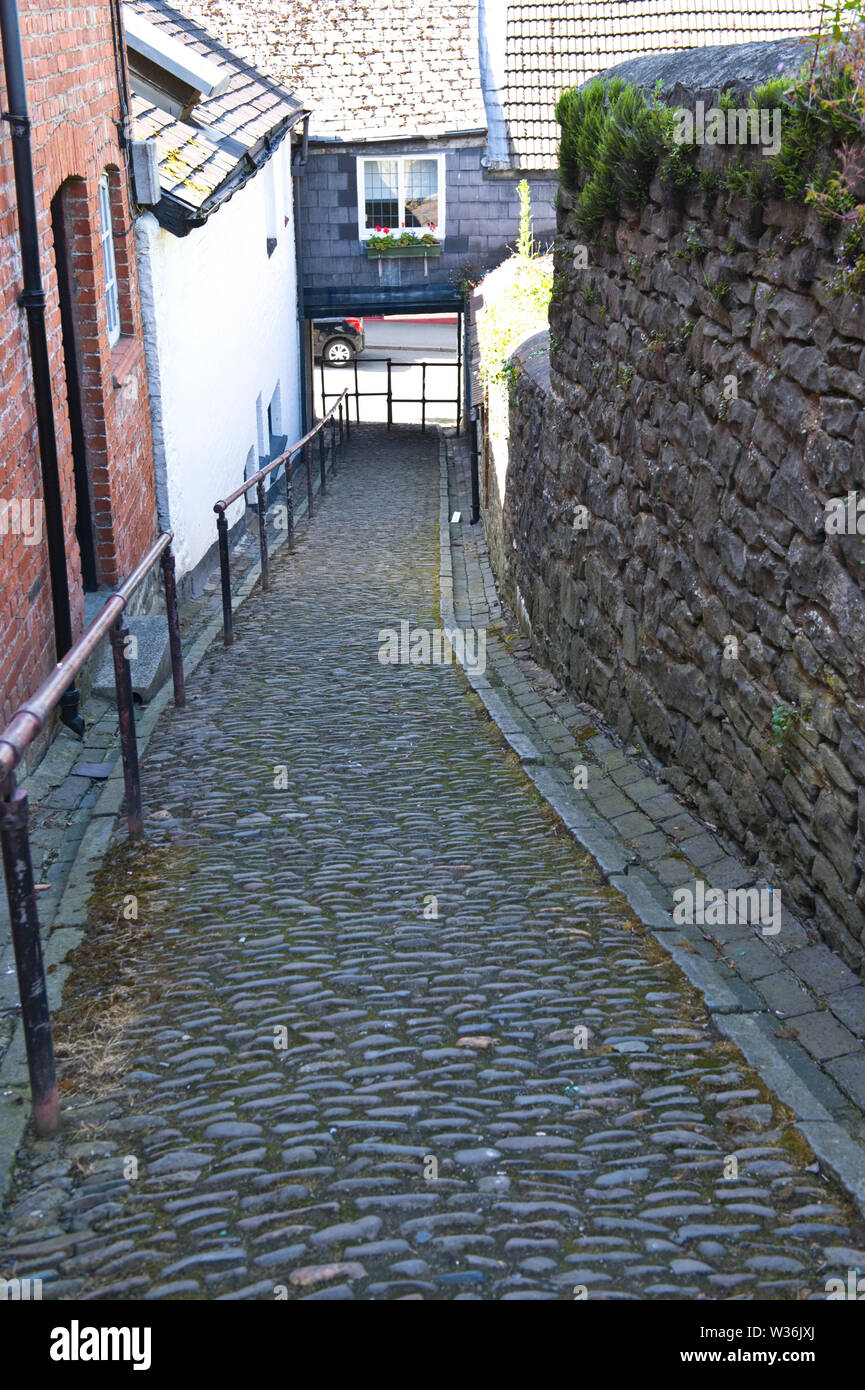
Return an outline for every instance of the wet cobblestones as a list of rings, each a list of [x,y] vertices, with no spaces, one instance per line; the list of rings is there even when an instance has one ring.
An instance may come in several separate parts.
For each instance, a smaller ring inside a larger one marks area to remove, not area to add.
[[[820,1173],[782,1108],[731,1044],[722,1041],[699,1000],[548,812],[452,667],[381,666],[378,632],[401,621],[437,629],[438,455],[436,440],[366,428],[355,433],[349,460],[294,556],[275,565],[273,589],[239,610],[233,649],[214,648],[194,675],[187,710],[164,715],[142,764],[152,815],[145,847],[122,853],[98,883],[88,935],[66,989],[67,1127],[55,1143],[27,1141],[3,1224],[2,1272],[42,1278],[45,1298],[298,1299],[823,1298],[826,1279],[865,1263],[864,1229],[838,1188]],[[86,1029],[101,1006],[113,1025],[88,1049]],[[132,894],[138,916],[123,918]]]

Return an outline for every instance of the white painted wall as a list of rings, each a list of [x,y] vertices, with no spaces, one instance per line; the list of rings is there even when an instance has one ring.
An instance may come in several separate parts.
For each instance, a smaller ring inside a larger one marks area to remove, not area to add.
[[[285,140],[262,171],[211,216],[205,225],[181,239],[162,229],[151,213],[138,219],[136,227],[161,526],[174,529],[178,576],[194,568],[217,538],[213,503],[243,482],[250,448],[258,452],[256,402],[260,395],[265,412],[279,384],[283,432],[292,441],[300,437],[299,360],[296,269],[289,141]],[[276,226],[277,248],[269,259],[265,242]],[[243,501],[228,510],[229,525],[243,515]]]

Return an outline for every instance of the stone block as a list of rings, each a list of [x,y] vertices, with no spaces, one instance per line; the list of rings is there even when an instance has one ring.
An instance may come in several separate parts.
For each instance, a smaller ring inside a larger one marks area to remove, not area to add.
[[[846,1055],[857,1050],[858,1046],[856,1039],[832,1014],[825,1011],[817,1011],[793,1018],[791,1026],[799,1041],[819,1062]]]
[[[826,1062],[826,1069],[842,1089],[861,1109],[865,1109],[865,1052],[861,1051]]]
[[[810,1013],[815,1010],[814,1000],[803,988],[791,971],[785,970],[759,978],[756,986],[771,1012],[782,1018],[793,1017]]]
[[[131,640],[129,656],[133,694],[143,703],[148,703],[170,675],[170,654],[166,616],[126,616],[126,621]],[[92,690],[95,695],[111,699],[115,693],[114,665],[110,644],[106,641],[102,657],[94,674]]]
[[[818,944],[791,953],[786,959],[787,966],[804,980],[820,999],[825,999],[831,994],[836,994],[859,983],[855,975],[826,945]]]
[[[825,998],[826,1003],[834,1015],[852,1031],[859,1039],[865,1039],[865,986],[857,984],[836,993],[828,994]]]

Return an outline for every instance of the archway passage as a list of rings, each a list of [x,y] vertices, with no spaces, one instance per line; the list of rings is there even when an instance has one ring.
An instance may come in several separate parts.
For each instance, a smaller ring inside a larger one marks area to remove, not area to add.
[[[436,423],[461,430],[465,421],[466,381],[466,352],[463,296],[454,285],[431,285],[408,288],[385,286],[377,290],[355,288],[308,291],[304,298],[307,412],[309,420],[320,417],[347,388],[349,392],[349,409],[353,420],[388,424],[418,424],[423,431]]]

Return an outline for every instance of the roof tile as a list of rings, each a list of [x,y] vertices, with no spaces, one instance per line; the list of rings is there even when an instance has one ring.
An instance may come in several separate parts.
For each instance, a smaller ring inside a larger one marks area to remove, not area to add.
[[[581,84],[630,57],[724,44],[776,39],[807,34],[815,29],[819,5],[810,0],[744,0],[713,0],[711,10],[689,0],[655,0],[573,0],[569,3],[554,3],[550,0],[532,0],[507,4],[505,119],[508,123],[512,160],[517,167],[530,169],[554,167],[559,135],[553,105],[562,89]]]

